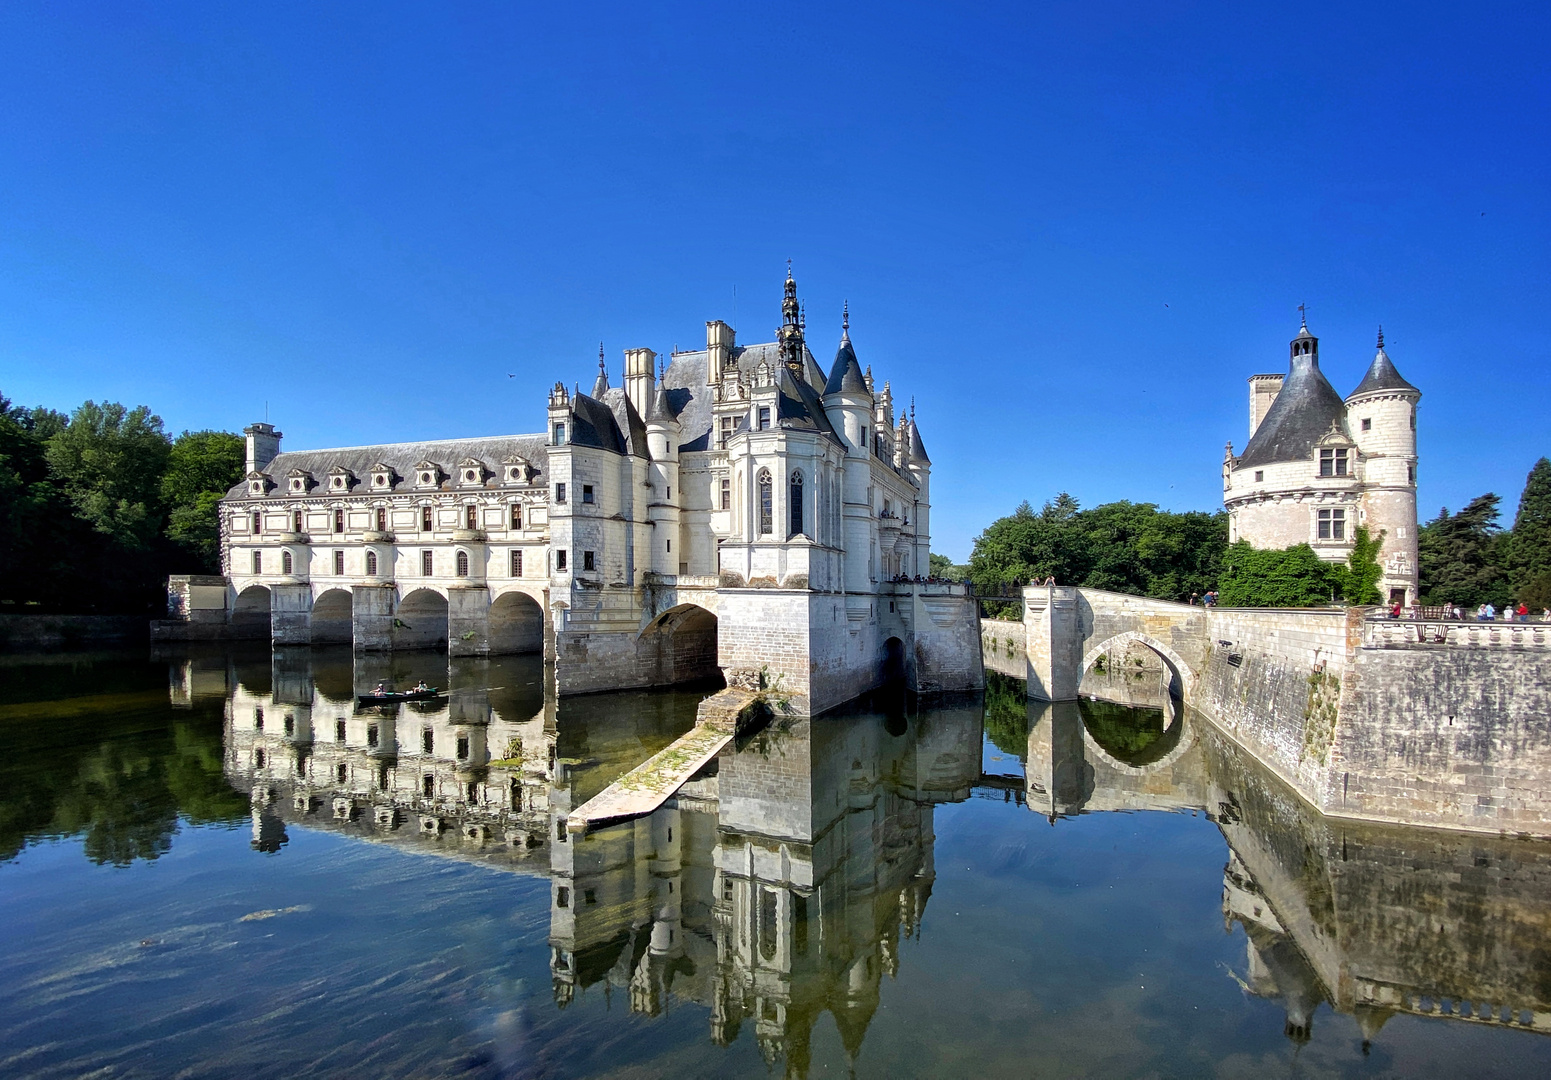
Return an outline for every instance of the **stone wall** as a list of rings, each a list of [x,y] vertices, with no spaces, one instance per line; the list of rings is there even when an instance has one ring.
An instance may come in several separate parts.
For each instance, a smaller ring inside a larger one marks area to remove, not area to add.
[[[1026,629],[1022,621],[982,618],[980,622],[982,655],[985,668],[1020,679],[1027,678],[1027,638]]]
[[[142,616],[60,615],[0,615],[0,651],[15,652],[93,647],[108,644],[141,644],[149,639],[148,621]]]

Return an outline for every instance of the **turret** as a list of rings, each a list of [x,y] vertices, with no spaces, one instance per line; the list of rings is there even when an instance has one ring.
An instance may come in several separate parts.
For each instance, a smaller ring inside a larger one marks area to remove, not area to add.
[[[1380,597],[1386,602],[1416,603],[1418,581],[1416,483],[1417,466],[1416,409],[1421,393],[1401,376],[1384,349],[1382,326],[1379,330],[1375,356],[1365,376],[1346,401],[1348,425],[1362,461],[1364,521],[1372,535],[1385,533],[1379,559],[1383,572]]]
[[[848,305],[843,311],[842,336],[833,365],[822,395],[822,402],[831,425],[846,440],[848,456],[866,457],[869,452],[869,430],[874,420],[874,400],[864,378],[848,333]]]
[[[685,546],[681,520],[682,493],[680,487],[679,448],[681,425],[673,413],[660,372],[644,419],[649,458],[648,473],[651,492],[647,515],[653,526],[652,555],[648,565],[659,574],[677,574],[688,561],[689,553]]]
[[[782,364],[798,379],[804,379],[805,319],[796,296],[796,287],[789,268],[785,284],[782,308],[783,322],[777,333]]]
[[[255,423],[244,428],[246,451],[245,475],[264,470],[279,453],[283,434],[267,423]]]
[[[591,397],[601,400],[609,388],[609,383],[606,369],[604,345],[600,342],[598,365],[598,374],[595,380]]]
[[[915,541],[915,573],[924,575],[929,572],[930,560],[930,476],[931,464],[916,422],[913,400],[908,425],[908,441],[907,468],[919,490],[912,519]]]

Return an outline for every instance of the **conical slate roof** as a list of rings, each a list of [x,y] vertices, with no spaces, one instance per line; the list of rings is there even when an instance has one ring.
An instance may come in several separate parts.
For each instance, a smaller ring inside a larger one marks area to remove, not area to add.
[[[831,372],[823,392],[825,396],[838,393],[869,393],[859,364],[848,335],[843,335]]]
[[[1402,377],[1381,345],[1364,378],[1347,400],[1371,392],[1416,391],[1416,388]]]
[[[648,406],[645,419],[648,423],[655,422],[669,423],[676,421],[669,401],[665,384],[659,380]]]
[[[924,447],[918,428],[913,418],[909,422],[910,439],[909,444],[909,456],[911,460],[931,464]]]
[[[1290,372],[1275,400],[1238,460],[1238,468],[1309,459],[1318,440],[1331,430],[1332,424],[1344,428],[1345,403],[1320,370],[1316,359],[1310,354],[1295,354],[1292,358]]]

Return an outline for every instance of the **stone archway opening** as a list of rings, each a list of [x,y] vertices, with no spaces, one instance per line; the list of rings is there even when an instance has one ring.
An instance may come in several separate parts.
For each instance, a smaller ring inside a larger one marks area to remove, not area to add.
[[[268,638],[271,633],[271,592],[267,587],[260,585],[250,585],[237,596],[230,621],[233,636],[241,638]]]
[[[311,639],[314,644],[348,644],[352,641],[353,619],[353,595],[349,590],[335,588],[326,590],[313,601],[311,617]]]
[[[711,611],[697,605],[683,604],[670,609],[657,617],[641,634],[638,653],[650,657],[656,665],[655,685],[665,685],[722,679],[723,675],[718,662],[718,619]]]
[[[880,666],[880,682],[885,687],[904,685],[907,677],[905,646],[903,640],[898,637],[890,637],[884,643]]]
[[[543,613],[540,604],[527,594],[520,592],[507,592],[498,597],[488,610],[490,655],[509,655],[541,652],[543,647]]]
[[[1143,769],[1168,759],[1180,745],[1186,725],[1183,704],[1186,695],[1188,674],[1175,656],[1143,634],[1127,632],[1088,651],[1078,689],[1082,725],[1089,739],[1112,760],[1126,767]]]
[[[448,602],[445,596],[435,590],[422,588],[411,591],[397,605],[392,622],[393,648],[399,650],[445,648],[448,642]]]

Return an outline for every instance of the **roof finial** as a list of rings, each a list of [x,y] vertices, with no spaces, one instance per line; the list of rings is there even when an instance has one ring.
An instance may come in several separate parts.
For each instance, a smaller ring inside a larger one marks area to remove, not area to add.
[[[1298,310],[1300,313],[1301,329],[1307,330],[1306,319],[1306,304],[1301,302],[1298,306]]]
[[[1384,348],[1384,337],[1381,323],[1378,328],[1377,345],[1378,350],[1382,351]]]
[[[606,371],[605,360],[605,354],[604,343],[600,340],[599,355],[599,364],[600,372]]]
[[[792,280],[792,260],[789,258],[786,260],[788,269],[787,279],[788,281]]]
[[[843,333],[848,332],[849,324],[848,300],[843,302],[843,316],[842,325]]]

